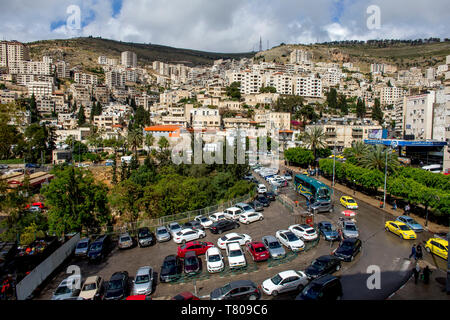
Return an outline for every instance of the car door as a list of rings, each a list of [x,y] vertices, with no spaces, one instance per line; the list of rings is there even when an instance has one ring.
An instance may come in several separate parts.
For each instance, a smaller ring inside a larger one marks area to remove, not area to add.
[[[295,283],[295,277],[289,277],[285,279],[281,282],[282,285],[282,289],[281,287],[280,292],[285,292],[293,290],[293,286]]]
[[[392,232],[397,235],[398,235],[398,226],[394,223],[391,222],[389,225],[389,228],[391,231]]]
[[[198,238],[197,233],[194,231],[188,231],[184,234],[184,238],[187,242],[188,241],[194,240]]]
[[[281,233],[280,236],[282,243],[286,246],[288,246],[288,242],[286,237],[285,234]]]

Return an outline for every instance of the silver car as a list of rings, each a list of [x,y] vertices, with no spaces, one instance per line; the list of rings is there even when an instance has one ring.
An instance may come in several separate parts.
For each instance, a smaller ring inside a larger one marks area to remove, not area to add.
[[[255,212],[255,209],[250,206],[249,204],[243,203],[238,203],[234,206],[240,209],[245,213],[251,213]]]
[[[51,300],[65,300],[69,298],[75,297],[79,295],[81,286],[81,277],[79,276],[70,276],[62,281],[57,288],[52,297]]]
[[[79,257],[86,256],[89,250],[90,240],[89,238],[84,238],[80,240],[79,241],[75,249],[75,256]]]
[[[265,247],[266,247],[270,254],[273,259],[278,259],[283,258],[286,254],[286,252],[282,245],[279,242],[274,236],[263,236],[262,241]]]
[[[171,236],[169,232],[165,226],[162,226],[157,228],[155,233],[156,237],[156,240],[159,242],[169,241],[171,238]]]
[[[315,214],[325,212],[333,212],[333,205],[331,201],[318,201],[316,202],[315,202],[308,207],[309,211]]]
[[[171,222],[167,227],[167,228],[169,232],[172,237],[183,229],[182,228],[177,222]]]
[[[140,268],[139,268],[133,281],[133,295],[148,295],[152,293],[153,289],[153,268],[149,266],[145,266]]]
[[[130,248],[133,246],[133,240],[129,234],[130,233],[124,233],[119,236],[119,240],[118,245],[119,249],[123,249]]]
[[[357,227],[355,223],[351,221],[343,221],[342,224],[342,233],[344,238],[358,238],[359,236],[358,228]]]

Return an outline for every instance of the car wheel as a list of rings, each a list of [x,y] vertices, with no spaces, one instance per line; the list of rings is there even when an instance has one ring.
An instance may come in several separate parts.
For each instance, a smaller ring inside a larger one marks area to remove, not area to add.
[[[297,287],[297,291],[299,292],[303,291],[304,287],[305,286],[301,284]]]
[[[261,216],[259,220],[261,221],[265,218]]]
[[[385,227],[385,230],[389,232],[389,228],[387,227]]]
[[[250,221],[248,221],[247,220],[246,225],[249,225],[250,223]]]
[[[256,296],[258,295],[252,294],[249,298],[249,300],[257,300],[258,297]]]
[[[207,233],[203,234],[201,238],[205,238],[206,236],[206,234]]]
[[[274,290],[273,292],[272,290],[272,296],[274,296],[274,297],[278,295],[278,291]]]
[[[182,241],[182,244],[185,244],[186,242],[186,240],[184,238]]]
[[[350,259],[350,261],[353,261],[354,260],[354,256],[352,255]]]
[[[239,228],[241,226],[238,224],[236,224],[236,228]]]
[[[341,267],[342,266],[338,265],[336,267],[336,271],[339,271]]]
[[[221,234],[222,232],[221,228],[220,230],[219,228],[218,233]]]
[[[431,253],[431,249],[428,247],[425,248],[428,253]]]

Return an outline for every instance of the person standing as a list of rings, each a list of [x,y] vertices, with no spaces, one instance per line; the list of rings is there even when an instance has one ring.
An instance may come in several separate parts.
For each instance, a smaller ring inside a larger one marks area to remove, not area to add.
[[[413,270],[414,280],[415,284],[419,283],[418,282],[420,272],[420,268],[418,264],[417,262]]]
[[[428,284],[430,279],[431,271],[429,267],[428,266],[428,265],[424,268],[423,273],[423,280],[425,284]]]
[[[410,211],[410,207],[409,204],[406,204],[405,208],[404,209],[404,213],[405,215],[409,215]]]
[[[421,243],[419,243],[416,248],[416,257],[418,260],[423,258],[422,247],[420,244]]]
[[[395,211],[397,209],[397,205],[396,200],[394,200],[393,205],[393,210]]]
[[[410,253],[409,258],[410,260],[412,256],[415,260],[417,260],[416,255],[416,247],[414,243],[411,249],[411,255]]]

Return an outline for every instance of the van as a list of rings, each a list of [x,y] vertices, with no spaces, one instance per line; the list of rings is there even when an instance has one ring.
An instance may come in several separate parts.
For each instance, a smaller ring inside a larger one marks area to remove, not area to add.
[[[103,260],[106,256],[108,253],[111,246],[111,239],[109,235],[103,235],[98,238],[90,245],[88,253],[88,257],[90,261],[96,261]]]
[[[235,207],[232,207],[225,210],[224,209],[224,214],[227,219],[236,220],[238,220],[240,216],[243,211],[239,208]]]
[[[130,164],[132,160],[132,156],[122,156],[121,158],[121,162],[123,163]]]
[[[430,172],[436,173],[440,173],[442,170],[442,165],[438,164],[433,164],[431,165],[423,166],[422,169]]]

